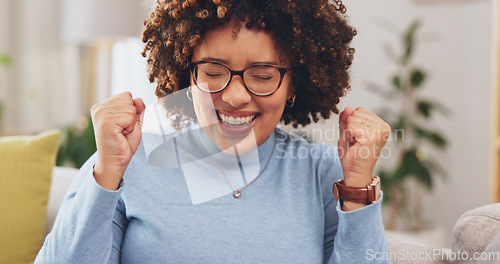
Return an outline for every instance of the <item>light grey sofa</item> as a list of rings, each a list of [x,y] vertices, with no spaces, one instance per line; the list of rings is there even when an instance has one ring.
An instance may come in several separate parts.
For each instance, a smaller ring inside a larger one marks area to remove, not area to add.
[[[453,244],[451,249],[437,248],[429,246],[416,244],[401,240],[388,234],[387,239],[392,263],[396,264],[411,263],[434,263],[438,264],[457,263],[477,263],[473,260],[457,260],[457,254],[473,256],[475,252],[483,252],[490,243],[494,246],[496,242],[500,247],[500,203],[480,207],[465,213],[458,219],[454,228],[454,235]],[[53,171],[52,183],[49,198],[47,213],[47,217],[46,234],[50,232],[58,210],[67,189],[79,170],[69,168],[55,167]],[[495,261],[483,263],[500,263],[500,255]]]
[[[389,251],[392,255],[391,262],[396,264],[411,263],[493,263],[500,263],[500,203],[483,206],[464,213],[457,221],[454,227],[454,233],[452,249],[430,247],[430,246],[413,244],[398,240],[388,235],[388,241]],[[482,259],[486,261],[479,261]]]

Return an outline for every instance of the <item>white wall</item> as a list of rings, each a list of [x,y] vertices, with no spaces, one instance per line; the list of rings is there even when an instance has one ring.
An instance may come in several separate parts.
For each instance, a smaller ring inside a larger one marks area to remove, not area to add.
[[[421,93],[427,97],[441,101],[453,112],[452,118],[436,118],[430,126],[443,132],[449,140],[449,149],[438,157],[442,164],[447,170],[449,177],[447,181],[439,181],[433,193],[427,195],[425,216],[434,226],[444,228],[448,242],[447,246],[451,246],[451,231],[456,220],[464,211],[489,203],[489,161],[490,101],[491,87],[493,6],[492,1],[465,0],[461,1],[453,0],[432,1],[418,0],[358,0],[345,2],[351,22],[359,30],[354,45],[356,49],[355,60],[352,70],[352,90],[341,102],[341,106],[360,106],[375,110],[381,105],[381,101],[366,89],[366,82],[371,81],[381,84],[388,84],[389,61],[382,50],[384,43],[397,44],[397,38],[380,25],[380,20],[388,21],[403,29],[415,18],[419,18],[423,24],[420,32],[439,36],[437,40],[419,44],[416,63],[428,71],[429,79]]]
[[[32,133],[73,123],[76,118],[81,115],[81,101],[79,51],[77,47],[62,45],[59,40],[59,30],[60,0],[35,1],[27,0],[12,1],[0,0],[0,52],[6,52],[12,59],[12,64],[7,68],[0,68],[0,100],[6,109],[0,126],[3,132],[9,133]]]

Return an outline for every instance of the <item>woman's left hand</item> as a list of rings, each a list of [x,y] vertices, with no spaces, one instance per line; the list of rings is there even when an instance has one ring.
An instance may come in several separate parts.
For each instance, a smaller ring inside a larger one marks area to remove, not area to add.
[[[338,149],[343,171],[345,185],[355,187],[362,187],[366,186],[372,181],[373,173],[373,169],[380,154],[391,132],[391,127],[385,121],[369,110],[359,107],[355,110],[348,106],[340,113],[339,120],[339,132]]]

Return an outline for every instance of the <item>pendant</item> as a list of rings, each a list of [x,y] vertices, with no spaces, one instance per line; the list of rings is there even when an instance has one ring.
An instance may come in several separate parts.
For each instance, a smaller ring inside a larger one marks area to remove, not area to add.
[[[235,190],[233,195],[235,199],[236,198],[237,199],[241,197],[241,192],[239,190]]]

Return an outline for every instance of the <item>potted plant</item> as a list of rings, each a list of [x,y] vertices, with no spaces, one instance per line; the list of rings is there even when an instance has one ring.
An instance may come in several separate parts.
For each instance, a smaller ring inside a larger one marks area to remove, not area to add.
[[[10,65],[11,64],[11,60],[9,56],[6,54],[4,54],[0,53],[0,67],[6,67]],[[3,117],[4,111],[3,105],[1,99],[0,102],[0,125]]]
[[[97,151],[94,132],[90,115],[80,117],[74,125],[71,125],[63,129],[63,134],[56,161],[57,166],[68,166],[78,168],[80,168],[91,155]]]
[[[436,176],[446,177],[446,172],[431,154],[431,150],[444,150],[447,145],[447,139],[440,132],[431,128],[429,121],[436,113],[447,114],[448,112],[444,106],[436,101],[423,97],[419,93],[427,80],[427,74],[425,70],[414,64],[415,52],[417,45],[417,34],[420,24],[417,19],[404,31],[400,40],[402,49],[398,53],[393,46],[388,45],[386,49],[387,54],[397,71],[391,73],[389,89],[369,82],[368,86],[369,90],[379,95],[387,102],[385,107],[381,109],[379,115],[390,124],[393,130],[394,153],[396,153],[396,163],[390,167],[383,167],[378,173],[383,183],[382,188],[384,192],[384,204],[389,207],[390,213],[386,225],[386,229],[395,229],[398,218],[404,225],[402,229],[418,231],[425,229],[426,225],[422,213],[422,190],[429,191],[433,188]],[[409,194],[413,194],[414,199],[410,202]]]

